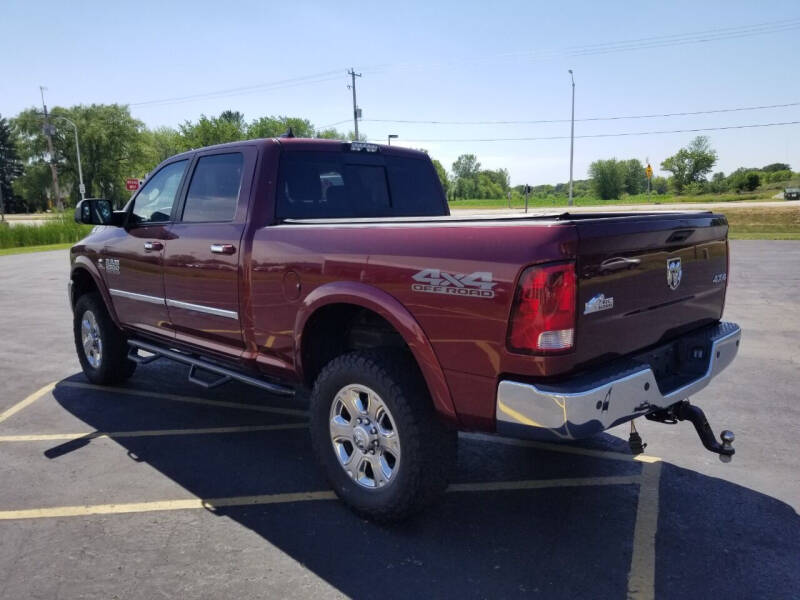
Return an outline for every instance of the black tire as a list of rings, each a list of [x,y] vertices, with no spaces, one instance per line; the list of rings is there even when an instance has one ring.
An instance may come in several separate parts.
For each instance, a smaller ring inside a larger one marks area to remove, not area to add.
[[[89,382],[100,385],[106,385],[119,383],[129,378],[134,372],[137,364],[127,358],[128,348],[126,338],[110,317],[102,299],[97,293],[88,293],[81,296],[77,301],[74,308],[73,326],[75,346],[82,369]],[[96,331],[100,349],[98,362],[96,355],[88,357],[83,341],[83,321],[88,312],[93,315],[96,323]]]
[[[369,350],[349,353],[336,358],[326,365],[316,380],[310,401],[310,431],[315,454],[335,492],[348,505],[360,515],[381,522],[398,521],[418,511],[431,503],[445,490],[457,454],[457,432],[443,425],[435,411],[423,378],[409,352],[394,350]],[[329,427],[332,406],[339,391],[350,385],[366,386],[375,392],[391,414],[399,439],[402,457],[392,478],[384,487],[367,489],[358,484],[347,472],[337,457]]]

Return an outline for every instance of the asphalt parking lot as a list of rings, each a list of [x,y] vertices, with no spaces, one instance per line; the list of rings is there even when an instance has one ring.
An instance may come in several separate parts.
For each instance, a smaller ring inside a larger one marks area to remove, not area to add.
[[[800,596],[800,393],[800,242],[734,241],[726,319],[740,322],[745,332],[739,359],[711,386],[692,400],[705,409],[715,431],[728,427],[737,434],[734,462],[725,464],[703,449],[689,423],[669,426],[645,422],[638,427],[648,445],[646,462],[631,459],[624,427],[575,446],[536,444],[469,435],[461,438],[453,486],[438,505],[402,525],[378,526],[360,519],[334,499],[310,454],[304,402],[275,398],[237,384],[206,391],[185,382],[185,368],[162,361],[142,366],[123,389],[90,386],[81,374],[72,344],[71,317],[66,299],[67,253],[56,252],[0,257],[0,361],[3,385],[0,397],[0,598],[22,598],[421,597],[660,598],[787,598]]]

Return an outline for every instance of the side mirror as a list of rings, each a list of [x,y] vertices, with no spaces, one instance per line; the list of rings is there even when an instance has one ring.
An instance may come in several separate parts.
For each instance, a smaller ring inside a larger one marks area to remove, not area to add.
[[[77,203],[74,218],[77,223],[96,225],[114,225],[115,223],[113,207],[110,201],[103,199],[84,199]]]

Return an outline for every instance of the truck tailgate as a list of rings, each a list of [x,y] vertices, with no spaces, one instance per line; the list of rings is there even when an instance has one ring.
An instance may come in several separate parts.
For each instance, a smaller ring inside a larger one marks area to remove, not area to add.
[[[685,332],[720,320],[723,310],[727,279],[727,222],[724,216],[708,213],[649,213],[581,218],[577,214],[575,222],[579,236],[577,262],[578,284],[578,313],[576,339],[576,366],[586,366],[669,340]]]

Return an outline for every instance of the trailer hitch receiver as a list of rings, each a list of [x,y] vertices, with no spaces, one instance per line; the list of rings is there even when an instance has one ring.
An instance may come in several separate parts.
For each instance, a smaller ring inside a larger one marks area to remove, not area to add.
[[[686,399],[663,410],[656,411],[646,415],[646,419],[669,424],[673,424],[679,421],[687,420],[692,423],[704,447],[711,452],[717,453],[722,462],[730,462],[735,451],[732,445],[735,439],[734,432],[727,430],[723,430],[720,435],[721,443],[717,441],[710,425],[702,409],[693,405]]]

